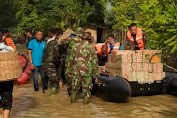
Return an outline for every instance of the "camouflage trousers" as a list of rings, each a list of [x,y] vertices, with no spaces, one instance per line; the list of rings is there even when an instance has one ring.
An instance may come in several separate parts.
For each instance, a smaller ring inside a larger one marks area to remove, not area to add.
[[[56,65],[52,63],[48,63],[46,66],[45,64],[44,71],[48,78],[50,85],[50,87],[53,87],[58,88],[60,76],[60,72],[58,72],[59,70],[59,66],[56,66]]]
[[[90,91],[91,91],[93,85],[92,84],[92,78],[90,76],[86,76],[74,75],[71,79],[72,94],[77,94],[78,93],[81,86],[82,86],[82,92],[84,96],[90,97],[91,93]]]
[[[67,82],[67,86],[68,94],[70,95],[72,91],[72,80],[73,76],[71,75],[67,75],[69,74],[65,75],[66,80]]]

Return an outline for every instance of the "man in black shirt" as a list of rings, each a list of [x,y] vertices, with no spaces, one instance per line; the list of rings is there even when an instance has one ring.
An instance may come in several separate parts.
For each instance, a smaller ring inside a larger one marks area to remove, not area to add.
[[[28,47],[29,42],[34,39],[35,39],[35,36],[32,35],[32,30],[31,29],[27,29],[26,31],[26,35],[27,41],[26,46]]]

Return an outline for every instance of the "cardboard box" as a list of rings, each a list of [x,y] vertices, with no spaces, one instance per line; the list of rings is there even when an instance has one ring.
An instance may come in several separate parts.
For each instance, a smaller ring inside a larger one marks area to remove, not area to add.
[[[143,72],[150,72],[150,73],[154,72],[154,64],[152,63],[143,63]]]
[[[126,72],[122,72],[121,77],[122,77],[128,80],[128,73]]]
[[[105,65],[105,70],[106,72],[110,72],[110,68],[111,69],[109,64],[111,63],[109,62],[108,61]]]
[[[111,67],[107,68],[106,67],[105,72],[112,73],[116,73],[116,68],[109,68]]]
[[[116,73],[122,73],[122,69],[116,69]],[[125,72],[125,71],[124,70],[124,72]]]
[[[99,73],[104,73],[105,71],[105,66],[99,66]]]
[[[109,76],[114,77],[115,77],[115,73],[114,72],[110,72],[109,75]]]
[[[148,72],[152,73],[154,69],[153,70],[153,65],[154,64],[150,63],[148,65]]]
[[[149,68],[149,63],[143,63],[143,72],[148,72]]]
[[[147,72],[145,72],[143,73],[144,77],[144,81],[149,81],[149,73]]]
[[[118,52],[119,51],[114,51],[114,49],[111,53],[113,54],[111,55],[119,55]]]
[[[122,63],[123,62],[122,55],[116,55],[116,63]]]
[[[161,62],[161,53],[163,52],[161,50],[144,50],[144,52],[143,52],[143,62],[150,62],[150,58],[152,58],[152,60],[151,61],[152,63],[160,63]],[[158,53],[156,55],[153,54]],[[153,55],[154,55],[154,56]],[[152,57],[153,56],[153,57]]]
[[[122,55],[112,55],[111,60],[112,63],[122,63]]]
[[[114,63],[110,63],[110,67],[112,68],[121,69],[122,68],[121,64]]]
[[[68,40],[68,39],[72,32],[73,34],[73,31],[72,30],[68,28],[63,34],[57,41],[58,44],[62,44],[63,40]]]
[[[127,72],[128,78],[129,81],[133,81],[132,78],[132,72]]]
[[[111,69],[110,71],[110,68],[105,66],[105,71],[106,73],[110,73]]]
[[[163,73],[154,73],[154,80],[163,80],[165,76],[165,72],[161,72]]]
[[[154,81],[154,73],[149,73],[148,77],[149,75],[149,81]]]
[[[126,72],[127,71],[126,64],[127,63],[122,63],[121,66],[122,66],[121,69],[122,67],[122,72]]]
[[[153,65],[153,69],[154,73],[162,73],[163,71],[163,64],[161,63],[154,63]]]
[[[162,73],[154,73],[154,80],[162,80]]]
[[[132,50],[119,50],[117,51],[112,51],[112,54],[117,55],[128,53],[126,54],[131,53],[134,51]]]
[[[111,62],[112,60],[112,55],[110,53],[108,56],[108,62]]]
[[[116,56],[114,55],[112,55],[111,60],[112,63],[116,63]]]
[[[120,77],[120,73],[112,72],[111,73],[110,71],[109,76],[114,77]]]
[[[148,72],[132,72],[132,76],[136,76],[136,81],[138,81],[139,83],[145,83],[149,81],[149,75]],[[133,75],[133,74],[135,74]],[[135,77],[134,77],[135,78]],[[135,80],[135,79],[134,80]]]
[[[131,77],[132,81],[137,81],[137,72],[132,72]]]
[[[132,63],[132,67],[134,72],[137,72],[137,63],[133,62],[135,63]]]
[[[136,62],[143,62],[143,52],[145,51],[141,50],[137,50],[135,53],[137,60],[136,58]]]
[[[124,62],[133,62],[133,55],[134,51],[130,50],[123,50],[119,51],[112,51],[112,53],[113,57],[117,56],[116,57],[117,62],[121,62],[119,61]],[[114,61],[115,63],[115,58]]]
[[[106,62],[105,64],[105,68],[109,68],[110,66],[110,62]]]
[[[136,72],[137,80],[138,82],[142,81],[142,72]]]
[[[166,77],[166,73],[164,72],[162,72],[162,80]]]
[[[135,52],[133,55],[133,62],[136,63],[137,61],[137,54]]]
[[[122,62],[127,62],[127,55],[129,55],[125,53],[120,55],[122,55]]]
[[[143,70],[143,64],[141,63],[136,63],[137,67],[136,70],[137,68],[137,72],[142,72]]]
[[[132,61],[133,63],[133,52],[131,52],[127,54],[127,62],[131,63]]]
[[[133,63],[125,63],[126,65],[126,71],[128,72],[132,72],[133,71],[132,64]]]

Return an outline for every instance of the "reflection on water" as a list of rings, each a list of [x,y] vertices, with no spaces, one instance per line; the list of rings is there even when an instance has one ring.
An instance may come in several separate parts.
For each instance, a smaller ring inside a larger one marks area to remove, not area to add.
[[[16,86],[14,88],[14,95],[13,108],[11,114],[11,118],[84,118],[138,118],[177,118],[177,98],[172,96],[165,95],[161,95],[148,97],[138,97],[130,98],[129,102],[127,103],[114,103],[106,102],[95,96],[92,96],[91,103],[88,105],[82,105],[82,99],[79,99],[77,103],[73,104],[70,104],[70,99],[67,94],[66,87],[57,95],[55,96],[49,96],[48,90],[44,95],[42,91],[36,92],[34,92],[33,89],[32,84],[28,84],[30,85]]]

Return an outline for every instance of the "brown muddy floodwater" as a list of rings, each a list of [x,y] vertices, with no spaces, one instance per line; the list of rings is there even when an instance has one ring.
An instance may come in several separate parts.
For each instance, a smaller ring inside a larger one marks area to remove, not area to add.
[[[88,105],[82,105],[82,99],[78,99],[77,103],[73,104],[70,103],[70,99],[67,94],[66,87],[55,96],[50,96],[48,91],[44,94],[43,95],[42,91],[36,92],[35,91],[34,93],[32,84],[27,84],[29,85],[15,86],[14,89],[14,95],[13,108],[11,114],[11,118],[177,118],[177,97],[170,96],[166,95],[162,95],[146,97],[138,97],[130,98],[130,99],[128,103],[114,103],[106,102],[99,98],[95,96],[92,96],[91,103]]]

